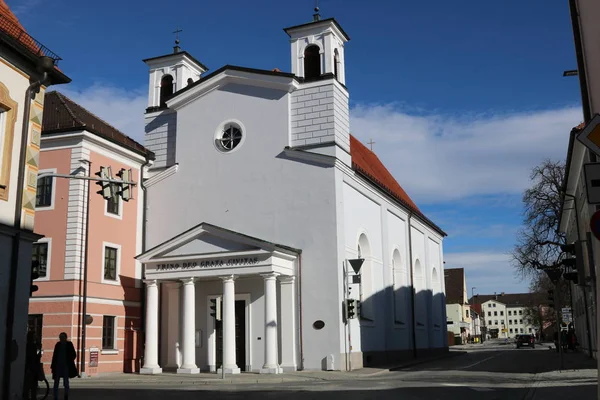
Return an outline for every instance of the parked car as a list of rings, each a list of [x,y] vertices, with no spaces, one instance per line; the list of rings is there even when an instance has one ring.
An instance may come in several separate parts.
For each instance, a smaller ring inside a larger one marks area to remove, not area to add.
[[[523,346],[528,346],[532,348],[535,348],[535,337],[534,335],[526,334],[521,334],[523,335],[518,335],[516,339],[516,347],[519,348]]]

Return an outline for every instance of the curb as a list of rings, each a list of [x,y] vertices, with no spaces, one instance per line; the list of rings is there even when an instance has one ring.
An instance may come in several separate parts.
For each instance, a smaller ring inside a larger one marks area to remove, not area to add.
[[[401,371],[402,370],[413,366],[441,360],[459,356],[465,354],[461,352],[457,352],[451,351],[446,354],[441,356],[430,358],[420,359],[416,359],[402,364],[398,366],[387,368],[382,371],[378,371],[370,374],[365,374],[361,376],[373,376],[391,372]]]

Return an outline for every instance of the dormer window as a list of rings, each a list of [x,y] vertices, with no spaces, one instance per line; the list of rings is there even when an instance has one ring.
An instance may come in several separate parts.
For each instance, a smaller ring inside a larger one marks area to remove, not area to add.
[[[311,80],[318,79],[321,74],[320,51],[318,46],[314,45],[310,45],[305,49],[304,56],[304,76],[306,80]]]
[[[166,101],[174,92],[173,77],[167,74],[163,76],[161,80],[160,95],[160,107],[166,107]]]

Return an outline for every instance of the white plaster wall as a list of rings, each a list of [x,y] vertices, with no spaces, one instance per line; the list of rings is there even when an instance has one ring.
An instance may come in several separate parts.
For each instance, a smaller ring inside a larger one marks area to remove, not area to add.
[[[362,279],[362,295],[359,295],[359,285],[352,284],[352,297],[357,299],[362,298],[362,313],[372,321],[355,319],[350,321],[353,351],[373,351],[386,349],[384,337],[386,318],[382,305],[386,303],[382,301],[384,286],[383,278],[382,243],[382,224],[380,214],[380,205],[367,198],[351,186],[345,183],[343,192],[344,200],[344,211],[346,259],[357,258],[357,248],[360,236],[365,235],[369,242],[370,254],[365,248],[361,249],[363,258],[365,258],[361,271]]]
[[[177,116],[177,160],[179,168],[177,173],[149,188],[148,249],[204,221],[248,235],[301,249],[303,334],[304,345],[304,366],[309,369],[320,369],[322,360],[329,354],[338,354],[340,346],[340,297],[331,290],[333,282],[338,282],[334,169],[286,158],[282,151],[289,141],[288,93],[280,91],[230,84],[222,88],[211,92],[180,109]],[[213,142],[218,125],[230,119],[241,121],[246,138],[237,150],[227,154],[219,153]],[[315,320],[323,320],[326,327],[317,331],[311,326]]]
[[[11,226],[14,222],[14,215],[17,186],[16,184],[18,173],[19,152],[21,141],[22,126],[24,107],[24,102],[25,92],[29,84],[28,78],[14,69],[14,67],[10,67],[8,61],[0,57],[0,82],[8,88],[11,99],[17,102],[18,106],[16,122],[14,126],[14,132],[12,158],[10,177],[9,197],[8,201],[0,200],[0,222]]]
[[[390,258],[389,266],[392,274],[393,300],[393,333],[392,331],[390,346],[395,349],[408,349],[412,346],[411,339],[411,316],[412,312],[410,291],[412,290],[410,285],[409,264],[409,259],[406,242],[407,238],[407,221],[405,216],[401,217],[387,209],[388,231],[387,239],[388,245],[388,254]],[[399,264],[391,261],[394,251],[398,251],[400,262]]]

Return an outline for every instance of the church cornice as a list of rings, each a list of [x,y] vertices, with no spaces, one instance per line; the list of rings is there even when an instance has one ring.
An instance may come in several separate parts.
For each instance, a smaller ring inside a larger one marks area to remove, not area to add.
[[[177,109],[202,96],[213,90],[228,84],[234,83],[251,86],[255,86],[291,92],[299,88],[299,81],[295,74],[235,66],[227,65],[206,76],[177,92],[166,102],[168,107],[172,109]]]

